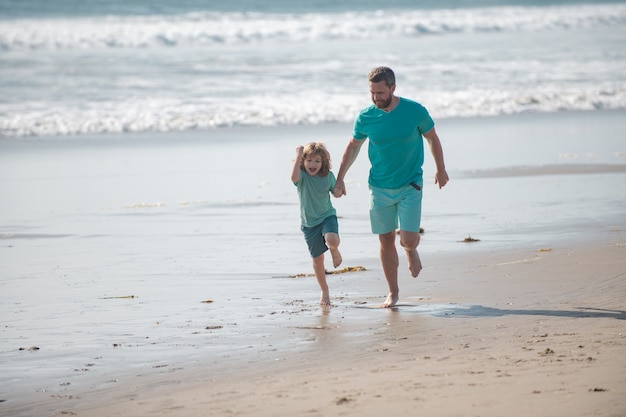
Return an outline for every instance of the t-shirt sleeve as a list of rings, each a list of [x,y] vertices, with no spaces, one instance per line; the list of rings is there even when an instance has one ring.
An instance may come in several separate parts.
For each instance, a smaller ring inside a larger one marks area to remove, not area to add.
[[[434,122],[430,115],[425,107],[418,105],[418,113],[417,117],[419,121],[418,126],[418,130],[420,134],[426,133],[431,130],[434,126]]]
[[[328,175],[329,175],[329,191],[332,192],[334,191],[334,188],[336,184],[336,178],[333,172],[331,170]]]
[[[367,134],[362,131],[361,117],[361,113],[357,115],[354,121],[352,134],[353,138],[359,140],[363,140],[367,138]]]

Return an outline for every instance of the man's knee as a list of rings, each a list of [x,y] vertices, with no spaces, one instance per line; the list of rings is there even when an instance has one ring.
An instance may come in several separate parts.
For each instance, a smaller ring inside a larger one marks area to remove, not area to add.
[[[382,247],[388,247],[395,246],[395,237],[396,233],[395,231],[383,234],[379,234],[379,241]]]
[[[412,250],[416,249],[419,244],[420,240],[420,236],[418,232],[409,232],[400,230],[400,245],[406,250]]]

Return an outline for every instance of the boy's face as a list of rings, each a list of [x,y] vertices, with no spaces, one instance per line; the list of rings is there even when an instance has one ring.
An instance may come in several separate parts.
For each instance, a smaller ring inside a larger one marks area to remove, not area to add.
[[[313,176],[317,175],[322,167],[322,157],[319,155],[313,154],[311,155],[306,155],[304,159],[304,167],[306,171],[309,175]]]

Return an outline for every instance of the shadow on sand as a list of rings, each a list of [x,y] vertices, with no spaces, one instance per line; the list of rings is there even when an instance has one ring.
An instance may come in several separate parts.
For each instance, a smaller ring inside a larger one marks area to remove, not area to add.
[[[514,309],[502,309],[477,305],[445,304],[432,304],[428,305],[411,306],[401,305],[390,309],[397,312],[409,312],[422,313],[436,316],[455,317],[499,317],[513,315],[517,315],[578,318],[611,318],[621,320],[626,320],[626,311],[583,307],[578,307],[574,310],[554,310],[540,309],[536,310],[530,309],[526,310]]]

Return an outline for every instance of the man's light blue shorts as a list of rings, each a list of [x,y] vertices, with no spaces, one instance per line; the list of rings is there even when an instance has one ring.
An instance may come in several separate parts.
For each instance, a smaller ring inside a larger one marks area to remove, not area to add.
[[[399,224],[400,230],[412,232],[419,232],[421,218],[422,196],[422,183],[418,184],[420,191],[410,184],[398,189],[387,189],[369,186],[370,192],[370,217],[372,233],[377,234],[385,234],[397,230]]]

